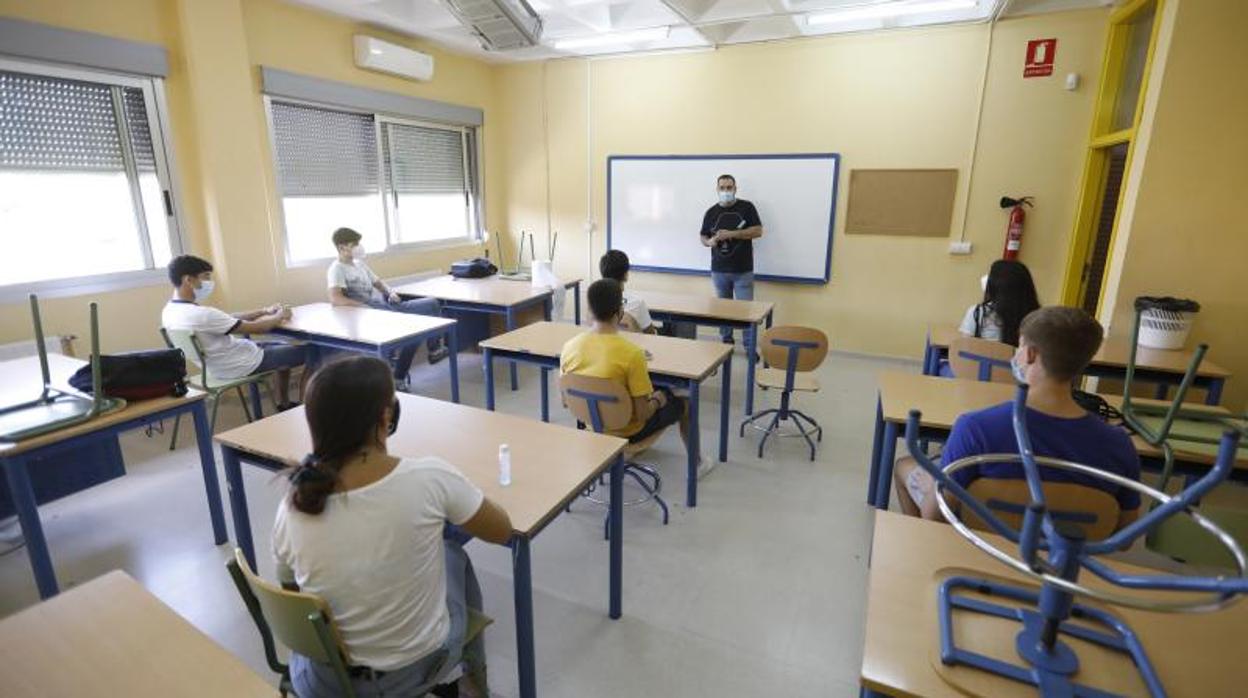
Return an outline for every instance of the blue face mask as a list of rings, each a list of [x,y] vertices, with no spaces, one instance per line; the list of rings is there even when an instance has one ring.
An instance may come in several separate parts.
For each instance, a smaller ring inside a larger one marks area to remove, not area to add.
[[[1010,360],[1012,374],[1017,382],[1023,385],[1027,385],[1026,374],[1026,367],[1019,361],[1016,353]]]
[[[725,205],[733,203],[735,200],[735,192],[727,191],[719,191],[718,194],[720,202]]]

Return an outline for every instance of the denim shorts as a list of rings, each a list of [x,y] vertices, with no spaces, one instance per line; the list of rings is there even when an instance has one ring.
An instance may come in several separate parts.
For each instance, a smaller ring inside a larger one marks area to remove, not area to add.
[[[273,341],[257,342],[263,352],[262,359],[259,365],[253,370],[252,375],[304,365],[307,355],[307,350],[305,346]]]

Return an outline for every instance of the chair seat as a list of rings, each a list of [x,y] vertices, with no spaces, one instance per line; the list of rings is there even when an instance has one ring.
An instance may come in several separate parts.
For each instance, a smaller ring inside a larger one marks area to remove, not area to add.
[[[665,430],[661,430],[651,435],[641,441],[636,443],[629,443],[624,447],[623,452],[626,460],[634,458],[650,448],[660,439]]]
[[[232,379],[222,379],[206,374],[200,374],[187,379],[192,386],[212,392],[220,392],[256,382],[267,377],[274,372],[269,372],[252,374]]]
[[[783,389],[786,384],[786,372],[776,368],[759,368],[756,379],[758,385],[762,387]],[[796,373],[794,377],[794,390],[799,391],[815,392],[819,390],[819,384],[813,375],[809,373]]]

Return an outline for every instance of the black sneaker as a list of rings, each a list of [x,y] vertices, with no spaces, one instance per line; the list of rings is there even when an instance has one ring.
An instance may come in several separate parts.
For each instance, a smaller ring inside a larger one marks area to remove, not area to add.
[[[735,345],[735,338],[731,336],[726,337],[722,337],[721,340],[724,344]]]
[[[428,350],[428,360],[431,365],[437,363],[446,358],[449,354],[448,348],[444,345]]]

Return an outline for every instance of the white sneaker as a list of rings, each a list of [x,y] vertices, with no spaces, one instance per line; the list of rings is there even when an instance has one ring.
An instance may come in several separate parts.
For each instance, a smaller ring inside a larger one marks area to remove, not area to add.
[[[706,459],[699,457],[699,465],[697,471],[697,479],[701,480],[718,466],[718,461],[714,459]]]

